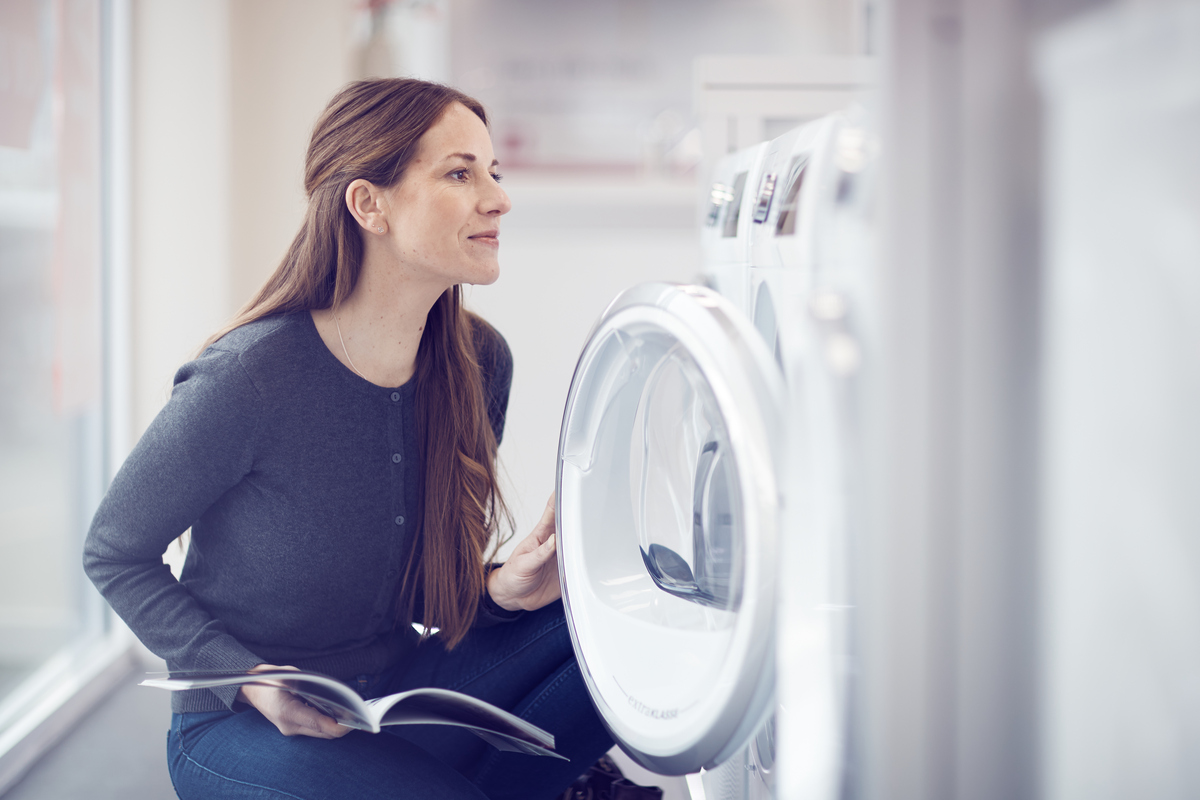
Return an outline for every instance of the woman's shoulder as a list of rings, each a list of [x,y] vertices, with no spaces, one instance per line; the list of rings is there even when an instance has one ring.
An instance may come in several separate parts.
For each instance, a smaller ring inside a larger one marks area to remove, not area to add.
[[[278,314],[265,317],[247,323],[231,330],[207,348],[206,353],[210,351],[242,355],[246,355],[256,350],[267,348],[275,350],[297,346],[301,341],[303,318],[309,316],[307,311],[285,314]]]
[[[304,359],[304,352],[308,344],[303,326],[307,312],[264,317],[233,329],[211,344],[196,358],[181,367],[174,380],[177,386],[183,381],[210,378],[227,382],[234,375],[260,388],[264,382],[272,383],[271,377],[282,370],[286,372]]]

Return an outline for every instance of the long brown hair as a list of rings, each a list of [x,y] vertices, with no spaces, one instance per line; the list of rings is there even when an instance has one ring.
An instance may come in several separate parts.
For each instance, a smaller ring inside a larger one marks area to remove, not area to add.
[[[440,629],[448,647],[456,646],[473,624],[481,594],[485,591],[485,551],[507,513],[498,485],[495,463],[497,444],[487,416],[480,368],[476,357],[472,329],[485,324],[463,309],[459,285],[444,292],[430,310],[417,354],[415,415],[418,423],[424,469],[419,531],[397,601],[397,623],[406,625],[416,609],[423,608],[423,624]],[[453,103],[461,103],[487,124],[486,113],[479,102],[447,86],[410,79],[377,79],[351,83],[333,98],[316,123],[306,157],[304,185],[309,201],[303,224],[279,266],[254,297],[206,346],[237,327],[271,315],[337,307],[349,297],[359,278],[363,254],[362,234],[344,199],[348,184],[360,177],[384,189],[398,184],[421,139]]]

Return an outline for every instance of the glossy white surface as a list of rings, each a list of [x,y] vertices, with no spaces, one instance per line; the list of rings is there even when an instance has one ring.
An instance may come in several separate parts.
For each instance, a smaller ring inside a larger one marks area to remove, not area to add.
[[[700,241],[702,249],[702,268],[713,287],[740,309],[745,311],[747,299],[746,268],[750,262],[750,243],[755,195],[762,158],[767,148],[766,142],[731,153],[719,162],[714,171],[700,225]]]
[[[852,688],[855,605],[850,566],[857,520],[852,502],[862,491],[859,418],[864,360],[871,327],[868,268],[870,229],[864,214],[870,190],[866,169],[873,154],[859,111],[822,118],[788,132],[759,149],[757,193],[750,207],[749,265],[745,270],[745,309],[784,378],[787,394],[785,424],[778,432],[786,454],[780,479],[782,504],[779,551],[777,653],[779,668],[774,719],[721,775],[746,773],[746,784],[728,797],[771,797],[836,798],[841,791]],[[710,783],[726,780],[714,774]]]
[[[627,291],[614,301],[589,338],[573,380],[559,448],[559,559],[572,634],[584,675],[602,716],[627,753],[647,767],[669,775],[718,764],[742,746],[762,722],[773,681],[774,568],[778,505],[776,432],[780,429],[781,381],[750,325],[723,298],[704,288],[648,284]]]

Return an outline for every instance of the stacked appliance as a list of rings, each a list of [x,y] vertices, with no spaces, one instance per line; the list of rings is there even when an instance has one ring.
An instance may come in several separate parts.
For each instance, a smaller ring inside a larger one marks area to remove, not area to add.
[[[559,559],[566,607],[579,664],[600,714],[625,753],[650,770],[689,777],[692,793],[713,800],[782,796],[837,798],[844,785],[852,604],[849,580],[856,382],[864,351],[859,321],[866,312],[859,203],[869,147],[860,122],[839,114],[797,128],[775,140],[728,155],[717,166],[702,224],[705,287],[650,284],[630,288],[615,299],[588,336],[570,388],[560,439],[558,477]]]
[[[738,308],[745,311],[749,298],[749,268],[751,264],[752,214],[755,198],[755,187],[762,165],[762,159],[771,143],[765,142],[728,154],[716,166],[701,225],[702,269],[704,283],[726,297]]]

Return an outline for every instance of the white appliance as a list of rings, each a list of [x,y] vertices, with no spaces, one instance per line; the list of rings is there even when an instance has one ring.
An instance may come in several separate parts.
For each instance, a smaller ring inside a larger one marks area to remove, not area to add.
[[[779,351],[780,313],[775,295],[784,289],[774,278],[785,273],[795,278],[792,294],[795,301],[811,290],[819,261],[816,250],[819,241],[817,217],[828,210],[837,192],[830,182],[836,180],[832,145],[844,119],[835,114],[794,129],[761,147],[756,187],[750,203],[750,225],[747,234],[748,266],[746,307],[757,328],[771,347],[784,370],[790,372],[800,368],[801,360],[794,358],[785,363]],[[786,314],[787,321],[796,320],[794,315]]]
[[[780,582],[778,629],[780,680],[778,686],[777,741],[787,755],[769,778],[776,797],[830,798],[842,796],[850,772],[849,727],[853,688],[855,598],[852,566],[860,506],[853,502],[862,490],[860,414],[864,359],[871,350],[869,279],[869,170],[872,148],[861,111],[827,117],[773,140],[763,158],[751,240],[751,312],[756,328],[770,344],[786,380],[789,445],[780,551],[782,572],[790,578]]]
[[[841,493],[841,443],[837,434],[836,407],[816,363],[830,318],[840,313],[841,295],[820,292],[817,221],[837,199],[834,141],[845,124],[844,116],[832,115],[791,130],[776,139],[727,156],[717,164],[711,196],[719,199],[731,175],[746,174],[734,240],[716,237],[728,228],[715,207],[704,221],[705,281],[719,290],[736,287],[730,296],[753,322],[785,382],[788,424],[779,431],[782,455],[780,569],[776,602],[782,610],[793,609],[790,617],[779,619],[780,641],[804,644],[802,655],[780,653],[792,674],[779,676],[793,687],[801,711],[785,718],[786,707],[778,696],[771,715],[744,749],[702,776],[707,800],[770,798],[776,794],[779,724],[805,730],[805,752],[788,754],[791,768],[809,776],[807,797],[833,797],[842,748],[845,696],[840,679],[848,640],[844,626],[828,618],[829,613],[844,615],[846,601],[845,527],[837,518],[840,508],[827,497]],[[795,611],[815,606],[823,609],[814,621]],[[803,625],[803,639],[787,634],[795,625]]]
[[[863,351],[857,327],[864,313],[862,265],[840,239],[865,232],[845,222],[863,164],[861,126],[842,115],[804,125],[771,142],[731,154],[719,163],[702,229],[705,278],[712,288],[647,283],[628,290],[611,303],[587,339],[569,392],[560,440],[558,472],[559,560],[568,619],[583,675],[602,718],[627,755],[655,773],[694,775],[690,783],[711,800],[781,797],[784,780],[791,796],[834,800],[844,784],[851,607],[848,564],[852,522],[847,508],[855,480],[855,383]]]
[[[751,262],[750,246],[755,191],[762,159],[769,144],[765,142],[727,155],[716,166],[701,225],[702,269],[707,284],[727,298],[739,309],[746,311],[749,294],[747,269]]]
[[[779,516],[779,447],[784,398],[782,380],[765,346],[745,316],[712,289],[647,283],[623,292],[607,309],[587,340],[569,392],[560,443],[557,503],[560,571],[570,628],[582,673],[602,718],[627,754],[653,772],[679,775],[718,765],[738,753],[770,712],[774,685],[775,586]]]

